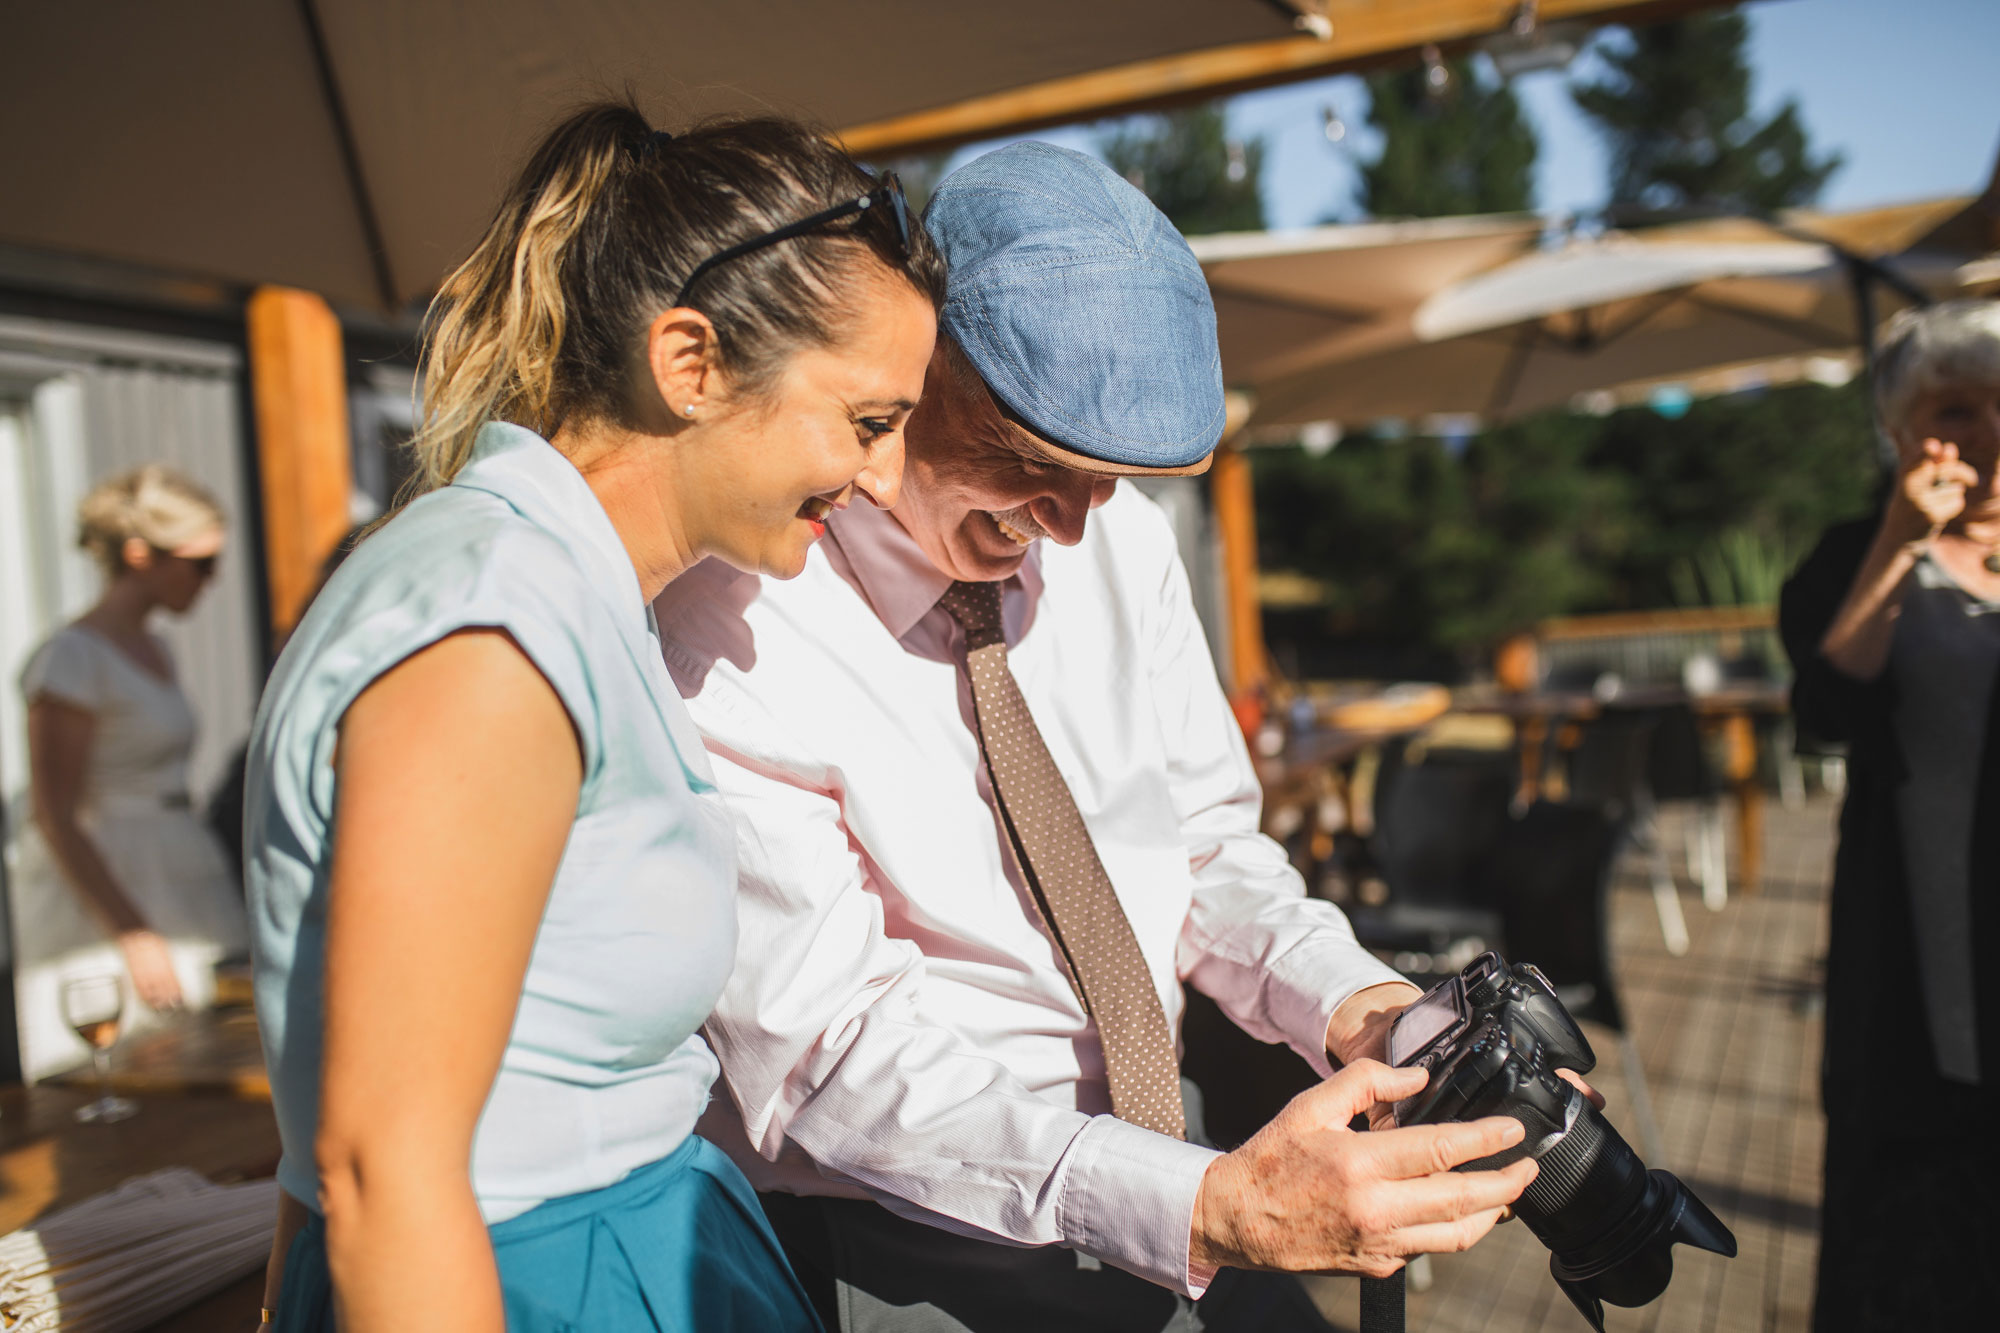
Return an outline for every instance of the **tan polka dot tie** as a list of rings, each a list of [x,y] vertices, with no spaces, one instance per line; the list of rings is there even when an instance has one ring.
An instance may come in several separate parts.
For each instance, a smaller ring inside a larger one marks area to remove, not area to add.
[[[1070,791],[1051,756],[1007,662],[999,584],[955,582],[939,601],[966,632],[968,666],[981,746],[999,805],[1020,862],[1100,1034],[1114,1114],[1131,1123],[1180,1139],[1186,1134],[1174,1042],[1149,970]]]

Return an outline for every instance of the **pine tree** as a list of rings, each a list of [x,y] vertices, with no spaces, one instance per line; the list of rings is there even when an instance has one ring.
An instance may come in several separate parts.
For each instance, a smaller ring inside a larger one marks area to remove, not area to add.
[[[1227,138],[1223,107],[1218,102],[1156,115],[1135,117],[1098,138],[1098,148],[1107,163],[1146,194],[1183,234],[1193,235],[1227,231],[1261,230],[1265,225],[1260,180],[1265,147],[1260,139],[1238,143]]]
[[[1611,204],[1648,209],[1759,213],[1811,203],[1843,160],[1840,153],[1812,154],[1795,100],[1789,99],[1768,119],[1759,120],[1750,113],[1751,76],[1744,50],[1748,27],[1742,14],[1706,13],[1630,31],[1627,41],[1600,49],[1608,71],[1604,77],[1572,88],[1575,104],[1596,123],[1612,155]]]
[[[1368,121],[1383,134],[1382,150],[1374,162],[1363,165],[1356,199],[1363,212],[1376,217],[1425,217],[1526,210],[1533,206],[1533,169],[1539,146],[1511,88],[1502,81],[1483,78],[1469,59],[1445,64],[1451,76],[1442,89],[1431,88],[1428,68],[1419,67],[1371,76],[1367,82],[1371,98]]]

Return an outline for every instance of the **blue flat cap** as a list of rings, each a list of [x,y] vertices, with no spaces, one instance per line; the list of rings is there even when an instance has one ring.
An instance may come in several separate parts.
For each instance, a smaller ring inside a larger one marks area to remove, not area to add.
[[[934,192],[924,223],[948,263],[948,291],[940,328],[957,342],[1005,411],[1034,433],[1055,462],[1109,475],[1202,472],[1224,429],[1224,392],[1212,299],[1198,263],[1180,233],[1138,189],[1090,156],[1041,142],[1021,142],[979,157],[946,178]]]

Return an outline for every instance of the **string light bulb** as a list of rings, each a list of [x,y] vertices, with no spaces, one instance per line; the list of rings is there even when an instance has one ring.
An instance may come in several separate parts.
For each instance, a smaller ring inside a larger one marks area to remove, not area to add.
[[[1427,43],[1422,49],[1422,58],[1425,69],[1424,80],[1427,93],[1435,98],[1444,96],[1449,90],[1452,74],[1444,61],[1439,47],[1434,43]]]

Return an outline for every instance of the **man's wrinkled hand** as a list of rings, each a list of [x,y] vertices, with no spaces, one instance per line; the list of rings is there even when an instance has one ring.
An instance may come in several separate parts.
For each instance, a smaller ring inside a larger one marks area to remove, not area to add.
[[[1348,1122],[1360,1112],[1413,1095],[1428,1078],[1422,1069],[1396,1069],[1362,1058],[1300,1095],[1248,1143],[1210,1164],[1197,1195],[1190,1245],[1190,1265],[1302,1272],[1347,1272],[1379,1277],[1393,1273],[1412,1254],[1463,1251],[1486,1234],[1537,1173],[1536,1162],[1525,1158],[1499,1171],[1454,1172],[1453,1168],[1520,1143],[1524,1128],[1512,1118],[1494,1117],[1466,1123],[1355,1133]]]

